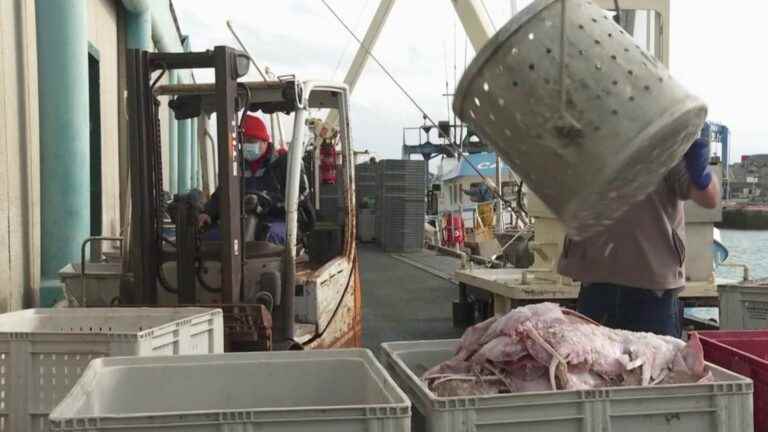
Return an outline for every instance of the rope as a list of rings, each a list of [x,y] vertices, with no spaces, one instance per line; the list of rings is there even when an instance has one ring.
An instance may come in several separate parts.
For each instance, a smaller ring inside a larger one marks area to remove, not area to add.
[[[241,48],[248,56],[251,63],[256,69],[263,81],[269,81],[268,77],[265,74],[255,61],[235,31],[229,20],[227,20],[226,24],[231,33],[238,43]]]
[[[349,42],[347,42],[339,58],[332,74],[332,79],[335,79],[337,73],[339,69],[349,47]],[[360,10],[354,25],[353,27],[357,28],[362,18],[363,14],[367,8],[370,0],[366,0],[361,10]]]
[[[425,120],[437,130],[446,139],[448,144],[454,149],[458,158],[464,159],[467,163],[478,175],[489,188],[496,197],[503,199],[500,192],[500,185],[496,185],[492,187],[493,183],[484,175],[480,171],[472,162],[463,155],[459,146],[443,133],[435,122],[410,94],[378,59],[371,51],[357,36],[354,32],[343,20],[329,4],[326,0],[320,0],[329,11],[366,52],[369,57],[378,65],[385,74],[407,98],[423,116]]]

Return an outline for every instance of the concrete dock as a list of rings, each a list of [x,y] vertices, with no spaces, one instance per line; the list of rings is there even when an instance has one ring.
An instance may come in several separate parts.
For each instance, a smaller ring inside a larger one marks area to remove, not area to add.
[[[428,253],[400,254],[387,254],[374,245],[359,244],[360,268],[363,296],[363,345],[377,353],[382,342],[392,341],[459,338],[464,329],[452,327],[452,301],[457,298],[458,289],[453,283],[437,275],[452,270],[451,257],[433,257]],[[418,264],[428,265],[427,270],[406,262],[403,257]],[[436,271],[428,272],[429,267]]]

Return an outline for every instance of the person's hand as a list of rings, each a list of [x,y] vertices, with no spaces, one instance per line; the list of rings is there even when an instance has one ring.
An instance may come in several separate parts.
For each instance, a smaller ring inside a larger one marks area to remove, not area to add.
[[[201,228],[212,223],[209,215],[206,213],[200,213],[198,216],[198,227]]]
[[[712,180],[712,175],[709,170],[709,148],[708,144],[704,139],[698,138],[693,143],[685,154],[684,159],[690,180],[694,187],[699,190],[706,190],[709,186]]]

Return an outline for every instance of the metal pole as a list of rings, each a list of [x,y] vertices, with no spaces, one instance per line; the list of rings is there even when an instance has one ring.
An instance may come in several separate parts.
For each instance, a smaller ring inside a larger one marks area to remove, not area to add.
[[[503,198],[502,178],[501,174],[502,166],[502,162],[501,158],[497,154],[496,159],[496,186],[499,193],[496,200],[496,218],[495,231],[499,234],[504,233],[503,203]]]
[[[458,198],[460,222],[459,227],[461,230],[462,237],[465,233],[464,226],[464,197],[463,184],[460,180],[457,185],[458,189]],[[457,242],[455,246],[456,250],[459,250],[460,248]]]
[[[298,229],[297,225],[299,192],[303,151],[303,138],[305,125],[306,109],[298,109],[295,114],[293,135],[291,144],[289,148],[286,199],[285,203],[286,215],[286,245],[284,258],[286,275],[284,279],[284,294],[282,303],[283,311],[283,327],[286,338],[293,339],[294,335],[294,309],[296,266],[296,249]],[[312,89],[306,89],[307,93]]]
[[[207,115],[203,114],[197,118],[197,135],[198,151],[199,153],[196,157],[200,158],[200,163],[202,183],[201,188],[204,194],[208,197],[211,192],[211,182],[210,159],[215,157],[209,150],[207,134],[208,120]]]
[[[168,109],[168,132],[169,154],[169,186],[171,194],[175,194],[179,192],[178,185],[178,165],[179,161],[178,150],[178,133],[179,123],[175,118],[173,110]],[[178,71],[172,69],[168,74],[168,82],[171,86],[179,83]]]
[[[481,13],[482,8],[480,0],[451,0],[457,15],[476,53],[489,40],[493,33],[492,26],[486,13]]]
[[[218,156],[220,169],[219,178],[222,194],[220,202],[220,224],[223,241],[221,257],[222,285],[222,303],[239,303],[240,299],[242,279],[243,247],[241,225],[241,194],[240,151],[236,135],[237,122],[234,109],[234,102],[237,91],[232,69],[233,65],[231,49],[224,47],[216,47],[214,52],[215,60],[215,73]]]

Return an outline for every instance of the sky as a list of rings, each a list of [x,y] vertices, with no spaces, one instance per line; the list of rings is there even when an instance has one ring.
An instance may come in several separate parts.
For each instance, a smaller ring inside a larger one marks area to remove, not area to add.
[[[765,18],[768,14],[768,2],[757,0],[671,0],[670,71],[677,80],[709,105],[709,119],[727,125],[732,131],[731,159],[738,160],[741,154],[768,153],[768,121],[764,104],[768,102],[768,56],[764,55],[764,41],[768,40]],[[319,0],[173,0],[183,33],[189,35],[193,50],[205,50],[217,45],[238,46],[225,25],[229,19],[258,65],[269,67],[275,75],[295,74],[298,78],[342,81],[358,45]],[[450,117],[445,88],[450,92],[474,53],[457,19],[450,0],[398,0],[395,5],[373,52],[399,82],[436,122]],[[422,125],[422,115],[373,61],[369,61],[352,95],[350,118],[355,150],[368,150],[381,157],[399,158],[404,137],[403,128]],[[380,0],[326,0],[362,40]],[[510,17],[511,0],[483,0],[495,27],[501,27]],[[412,131],[407,136],[408,144],[416,144]],[[255,69],[251,68],[249,79],[258,80]],[[519,7],[524,7],[531,0],[518,0]]]

